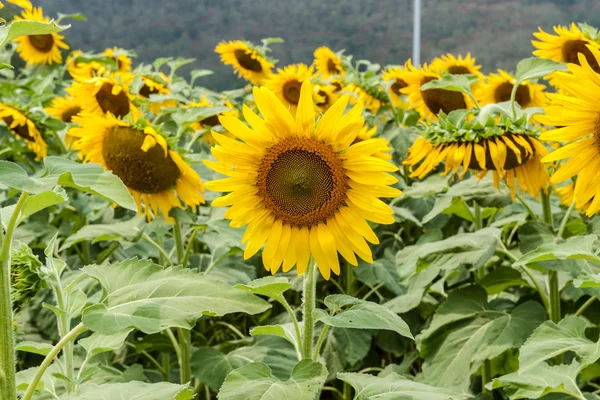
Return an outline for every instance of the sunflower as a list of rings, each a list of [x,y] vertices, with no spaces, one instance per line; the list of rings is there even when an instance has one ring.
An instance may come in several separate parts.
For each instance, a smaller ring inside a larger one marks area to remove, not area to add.
[[[464,58],[461,54],[457,57],[449,53],[438,58],[435,58],[431,63],[431,69],[441,72],[446,72],[450,74],[457,75],[469,74],[478,76],[479,77],[483,77],[480,71],[481,66],[476,64],[476,59],[472,57],[469,52]]]
[[[555,61],[580,65],[578,55],[582,54],[585,58],[592,69],[596,72],[600,72],[600,65],[588,48],[588,46],[598,49],[600,45],[579,29],[575,23],[572,23],[570,27],[564,26],[554,26],[553,29],[556,35],[553,35],[545,32],[538,26],[539,31],[532,34],[540,41],[531,41],[532,45],[537,49],[532,54],[538,57],[550,59]]]
[[[410,102],[415,109],[420,113],[422,118],[427,117],[432,120],[437,120],[439,112],[449,113],[452,111],[462,109],[468,109],[472,106],[470,98],[465,94],[457,92],[440,89],[421,90],[421,86],[427,83],[441,78],[441,75],[426,64],[418,68],[414,67],[409,61],[404,68],[403,79],[408,85],[400,91],[408,96]]]
[[[272,76],[263,84],[272,91],[291,112],[294,115],[300,99],[300,90],[303,82],[309,80],[313,74],[313,68],[303,64],[294,64],[286,66],[282,69],[277,69],[277,73],[270,75]]]
[[[314,60],[313,64],[315,67],[318,74],[325,78],[335,75],[339,75],[343,77],[345,73],[340,57],[327,47],[324,46],[319,48],[314,51]]]
[[[113,77],[96,77],[87,80],[73,87],[73,93],[76,99],[81,102],[83,113],[88,113],[102,115],[109,113],[121,119],[131,112],[134,121],[141,115],[132,102],[134,98],[128,91],[128,83]]]
[[[199,121],[194,122],[190,127],[198,132],[208,128],[206,132],[203,135],[203,140],[204,144],[211,146],[215,145],[215,140],[212,134],[211,128],[215,126],[221,125],[219,118],[220,116],[225,115],[232,116],[236,118],[239,117],[239,112],[231,102],[225,101],[223,105],[231,110],[217,114]],[[206,96],[203,96],[199,102],[191,102],[187,105],[183,108],[194,107],[213,107],[216,105],[208,100]]]
[[[81,151],[79,157],[85,161],[98,163],[121,179],[136,201],[140,215],[144,213],[149,220],[161,213],[170,224],[174,221],[168,215],[172,208],[182,207],[180,200],[187,205],[194,208],[203,203],[203,186],[199,176],[182,158],[176,151],[170,149],[165,139],[150,126],[140,129],[109,114],[105,117],[90,114],[74,117],[73,121],[81,126],[69,129],[69,135],[76,139],[73,148]]]
[[[500,179],[504,180],[511,193],[511,198],[515,199],[518,186],[521,190],[537,198],[541,190],[545,189],[549,180],[549,175],[541,160],[548,152],[538,140],[522,127],[503,118],[500,123],[492,128],[490,124],[482,125],[468,115],[464,115],[460,122],[455,124],[456,120],[449,120],[445,114],[440,114],[440,121],[425,128],[424,136],[419,137],[412,145],[403,164],[410,166],[411,176],[422,179],[445,160],[445,169],[442,175],[457,174],[461,180],[469,169],[481,180],[489,171],[493,172],[494,187],[500,189]]]
[[[123,73],[130,72],[132,68],[132,60],[124,50],[123,50],[116,47],[112,48],[107,48],[101,55],[105,56],[116,62],[117,72],[121,72]]]
[[[53,117],[62,121],[68,123],[72,122],[72,118],[77,115],[82,111],[82,107],[80,102],[75,98],[68,94],[63,97],[56,97],[52,102],[49,107],[44,108],[45,112]]]
[[[363,102],[367,110],[375,115],[385,103],[385,94],[380,88],[370,87],[357,83],[349,83],[343,90],[354,94],[350,99],[351,104],[356,104],[359,102]]]
[[[578,208],[587,207],[586,214],[590,216],[600,211],[600,183],[596,178],[600,165],[600,125],[599,121],[600,81],[593,67],[582,52],[579,56],[579,64],[567,63],[570,73],[557,72],[554,77],[567,89],[565,94],[548,94],[550,103],[545,109],[545,115],[539,115],[535,117],[539,122],[551,126],[561,126],[559,128],[545,132],[541,135],[541,140],[567,142],[563,146],[554,151],[542,160],[546,162],[565,160],[553,175],[550,181],[554,184],[567,180],[578,175],[577,182],[574,189],[574,199]],[[600,61],[600,50],[594,46],[587,45],[596,62]]]
[[[222,63],[233,66],[234,70],[240,76],[254,84],[259,84],[269,77],[271,70],[275,65],[256,49],[252,47],[246,42],[238,40],[239,41],[222,42],[215,48],[215,52],[220,53]]]
[[[28,0],[6,0],[7,2],[15,5],[21,8],[25,9],[30,10],[33,8],[32,3]],[[3,5],[0,1],[0,8],[3,8]]]
[[[505,102],[510,100],[511,93],[516,82],[515,78],[504,70],[498,69],[498,74],[493,73],[487,76],[485,81],[478,85],[475,95],[479,103],[483,105]],[[515,100],[520,106],[523,109],[531,107],[543,107],[545,102],[544,85],[526,82],[522,82],[518,87],[516,93]]]
[[[379,140],[368,140],[352,145],[364,123],[361,116],[363,105],[359,104],[344,115],[349,98],[344,94],[315,124],[315,114],[310,80],[305,80],[302,84],[298,109],[294,117],[269,89],[254,87],[253,94],[263,119],[247,107],[243,109],[244,116],[250,127],[234,117],[226,116],[220,117],[222,125],[240,141],[215,133],[217,144],[211,151],[217,162],[205,161],[205,165],[229,177],[207,183],[207,187],[215,191],[229,193],[213,201],[213,206],[230,206],[225,215],[234,227],[247,226],[243,239],[246,244],[244,259],[250,258],[266,243],[262,256],[264,267],[274,275],[281,266],[285,272],[296,266],[299,276],[304,273],[312,255],[324,279],[329,279],[331,272],[340,275],[338,252],[352,265],[357,265],[356,255],[370,263],[374,262],[367,241],[377,244],[379,240],[365,220],[386,224],[394,223],[393,210],[378,197],[396,197],[402,193],[391,186],[398,180],[387,173],[397,169],[394,165],[372,156],[386,149]]]
[[[81,50],[76,50],[70,54],[66,61],[67,69],[72,78],[78,82],[82,82],[91,78],[102,76],[106,74],[107,70],[106,66],[96,61],[83,61],[80,59],[83,54]]]
[[[408,61],[403,68],[397,67],[390,67],[383,71],[382,77],[384,82],[393,82],[390,86],[388,90],[389,95],[391,99],[392,103],[395,107],[406,108],[410,108],[410,104],[406,102],[403,98],[404,94],[401,91],[409,85],[405,80],[406,76],[406,72],[411,61]]]
[[[12,40],[18,44],[17,51],[22,59],[30,65],[43,64],[62,63],[61,49],[69,49],[68,45],[63,41],[64,37],[56,32],[51,34],[31,35],[17,37]],[[22,13],[22,17],[16,15],[14,20],[29,20],[47,22],[51,19],[43,16],[42,8],[26,8]]]
[[[392,148],[388,140],[384,138],[376,138],[374,137],[377,131],[377,126],[370,128],[365,124],[358,133],[356,139],[352,142],[354,144],[369,140],[376,140],[381,142],[382,151],[372,154],[373,157],[379,158],[383,160],[392,160]]]
[[[28,148],[32,150],[36,155],[36,161],[47,156],[47,145],[33,120],[27,117],[23,112],[12,106],[8,105],[0,105],[0,120],[5,123],[11,132],[17,137],[27,143]]]
[[[339,97],[336,86],[326,85],[315,85],[313,88],[314,91],[315,103],[319,111],[324,112],[328,110],[337,100]]]
[[[169,94],[170,92],[167,86],[169,81],[169,79],[164,73],[160,72],[157,77],[148,75],[140,77],[144,84],[140,89],[138,94],[141,98],[148,99],[153,94]],[[157,102],[151,102],[149,106],[150,111],[155,114],[158,114],[163,107],[177,107],[177,101],[172,99],[168,99],[159,103]]]

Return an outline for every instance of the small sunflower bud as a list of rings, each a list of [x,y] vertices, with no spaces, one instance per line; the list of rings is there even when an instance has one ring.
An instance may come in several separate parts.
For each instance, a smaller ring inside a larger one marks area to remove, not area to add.
[[[39,275],[39,271],[42,264],[27,245],[21,244],[20,248],[13,250],[11,260],[11,296],[13,304],[13,309],[15,313],[20,312],[25,305],[33,298],[43,286],[43,281]]]

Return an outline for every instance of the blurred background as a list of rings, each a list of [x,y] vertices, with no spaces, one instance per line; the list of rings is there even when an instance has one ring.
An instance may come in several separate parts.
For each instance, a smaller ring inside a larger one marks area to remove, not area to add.
[[[220,90],[237,88],[245,84],[233,75],[229,66],[222,66],[214,49],[220,40],[242,39],[260,43],[260,39],[268,37],[282,37],[285,44],[273,44],[271,56],[280,60],[279,66],[297,62],[312,63],[314,49],[325,44],[335,51],[344,49],[356,59],[366,59],[382,65],[404,63],[412,52],[412,0],[346,0],[342,1],[312,0],[175,0],[33,0],[34,5],[43,7],[45,14],[54,18],[59,11],[64,14],[81,12],[89,21],[67,21],[73,26],[65,35],[72,49],[103,51],[107,47],[116,46],[136,51],[139,61],[148,62],[159,57],[176,56],[196,59],[195,63],[186,67],[188,71],[195,68],[212,69],[216,74],[203,78],[201,85]],[[600,0],[422,0],[422,63],[443,53],[463,54],[470,51],[486,73],[498,68],[514,69],[517,61],[532,54],[532,33],[539,27],[550,31],[553,25],[577,21],[600,27]]]

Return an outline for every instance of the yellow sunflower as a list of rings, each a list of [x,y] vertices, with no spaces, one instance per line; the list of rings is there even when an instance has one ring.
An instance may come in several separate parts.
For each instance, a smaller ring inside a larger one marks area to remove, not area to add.
[[[384,104],[382,98],[386,94],[382,92],[380,88],[368,88],[364,87],[357,83],[352,83],[345,86],[343,90],[353,93],[354,95],[350,97],[351,104],[357,104],[359,101],[364,103],[367,110],[372,113],[376,114]]]
[[[250,127],[234,117],[226,116],[220,117],[222,125],[240,141],[214,132],[217,145],[211,150],[217,162],[205,161],[206,165],[228,177],[207,183],[209,189],[227,194],[213,201],[213,206],[230,206],[225,215],[234,227],[247,226],[243,239],[246,244],[244,258],[249,259],[266,243],[262,256],[264,267],[274,275],[281,266],[285,272],[296,266],[299,276],[304,273],[312,255],[324,279],[329,279],[331,272],[340,275],[338,252],[352,265],[357,265],[356,255],[369,263],[373,262],[371,251],[366,241],[377,244],[378,239],[366,220],[384,224],[394,223],[393,210],[378,197],[396,197],[402,193],[391,186],[398,180],[387,173],[397,169],[394,165],[372,156],[386,149],[379,140],[368,140],[352,145],[364,123],[361,103],[344,115],[349,98],[345,94],[316,122],[311,83],[307,79],[302,84],[298,109],[294,117],[269,89],[254,87],[253,94],[262,118],[246,107],[242,111]]]
[[[148,126],[142,130],[109,114],[105,117],[97,115],[74,116],[73,121],[81,126],[69,129],[69,135],[75,138],[74,149],[81,151],[79,157],[86,162],[100,163],[105,169],[111,171],[123,181],[136,201],[140,215],[144,213],[149,220],[161,213],[170,224],[174,221],[168,215],[172,208],[183,207],[179,199],[192,208],[204,203],[202,183],[198,175],[182,158],[176,151],[170,149],[165,139],[152,128]]]
[[[72,122],[72,118],[77,115],[82,111],[82,107],[80,101],[68,94],[63,97],[57,97],[53,100],[49,106],[45,108],[45,112],[55,118],[68,123]]]
[[[116,62],[117,72],[130,72],[132,68],[132,61],[125,51],[116,47],[111,48],[107,48],[101,55],[108,57]]]
[[[28,0],[6,0],[7,2],[15,5],[21,8],[25,9],[30,10],[33,8],[32,3]],[[0,8],[2,8],[4,7],[2,3],[0,1]]]
[[[571,73],[557,72],[554,79],[558,80],[561,86],[567,87],[567,94],[547,94],[551,103],[545,107],[545,115],[537,115],[536,119],[541,123],[551,126],[559,126],[559,128],[542,133],[541,140],[567,142],[563,146],[554,151],[542,160],[546,162],[565,160],[553,175],[550,181],[554,184],[567,180],[577,175],[577,183],[574,189],[574,198],[577,208],[587,207],[586,214],[590,216],[600,211],[600,182],[596,178],[597,172],[600,168],[600,125],[599,121],[600,105],[600,80],[598,75],[582,52],[579,56],[579,65],[571,63],[567,66]],[[587,45],[596,62],[600,61],[600,50],[594,46]]]
[[[215,126],[221,125],[219,117],[223,115],[231,116],[237,118],[239,117],[239,112],[231,102],[225,101],[223,105],[231,110],[204,119],[193,123],[190,127],[196,131],[200,131],[208,128],[206,132],[203,135],[203,140],[204,144],[211,146],[215,145],[215,140],[210,129]],[[183,108],[194,107],[213,107],[216,105],[208,100],[206,96],[203,96],[199,102],[191,102],[187,105]]]
[[[445,72],[456,75],[470,74],[482,77],[480,70],[481,66],[476,64],[476,59],[472,57],[469,52],[464,58],[461,54],[457,57],[449,53],[438,58],[435,58],[431,63],[431,68],[436,71],[441,72]]]
[[[432,120],[437,120],[439,112],[449,113],[455,110],[471,108],[472,104],[468,95],[462,93],[440,89],[421,90],[421,86],[427,83],[441,78],[441,74],[425,64],[418,69],[408,62],[404,70],[403,79],[408,85],[399,91],[407,95],[411,104],[420,114],[422,119],[426,117]]]
[[[328,110],[337,100],[339,97],[336,86],[326,85],[315,85],[313,88],[314,91],[315,103],[319,111],[324,112]]]
[[[0,105],[0,119],[9,129],[15,136],[27,143],[28,148],[32,150],[36,155],[36,161],[47,156],[47,145],[34,122],[21,111],[14,107],[9,105]]]
[[[381,142],[382,151],[372,154],[373,157],[379,158],[383,160],[392,160],[392,148],[388,140],[384,138],[376,138],[374,137],[377,131],[377,126],[370,128],[365,124],[358,133],[356,139],[352,142],[354,144],[369,140],[376,140]]]
[[[313,74],[313,68],[303,64],[293,64],[287,66],[282,69],[277,69],[277,74],[272,74],[268,80],[263,84],[272,91],[291,112],[294,115],[300,99],[300,90],[303,82],[309,80]]]
[[[140,98],[148,99],[152,94],[169,94],[170,92],[167,86],[170,79],[165,74],[161,72],[158,77],[148,76],[142,76],[141,79],[144,84],[139,91]],[[161,102],[150,102],[149,107],[150,111],[155,114],[158,114],[162,108],[177,107],[177,100],[169,99]]]
[[[243,41],[220,42],[214,50],[220,55],[222,63],[233,66],[235,72],[241,77],[256,85],[261,83],[268,78],[274,65],[263,55]]]
[[[102,115],[109,113],[121,119],[131,112],[134,122],[141,114],[132,102],[135,97],[128,92],[128,83],[113,77],[96,77],[87,80],[74,86],[72,92],[77,100],[81,103],[83,113],[88,113]]]
[[[588,63],[595,72],[600,72],[600,65],[587,46],[591,46],[596,49],[600,48],[600,44],[591,39],[580,30],[574,22],[570,27],[564,26],[554,26],[553,28],[556,35],[548,34],[538,27],[539,31],[533,34],[539,41],[532,41],[531,43],[536,49],[532,54],[538,57],[550,59],[555,61],[580,65],[578,55],[582,54],[588,62]]]
[[[405,79],[410,61],[408,61],[403,68],[397,67],[390,67],[383,71],[382,77],[384,82],[393,82],[388,90],[392,103],[395,107],[406,108],[410,108],[410,105],[403,97],[402,89],[406,88],[408,84]]]
[[[497,74],[492,73],[486,77],[485,81],[478,85],[475,95],[480,105],[484,105],[505,102],[510,100],[510,96],[516,80],[512,75],[503,70],[499,69]],[[531,107],[543,107],[545,102],[544,85],[526,82],[522,82],[518,87],[516,93],[515,100],[520,106],[523,109]]]
[[[319,48],[314,51],[314,62],[313,64],[316,68],[317,74],[318,74],[325,78],[335,75],[339,75],[343,77],[345,74],[345,72],[341,62],[341,58],[337,55],[330,49],[324,46]]]
[[[13,41],[18,44],[17,51],[22,59],[30,65],[43,64],[62,63],[61,49],[69,49],[68,45],[63,41],[64,37],[56,32],[50,34],[32,35],[16,37]],[[30,20],[47,22],[51,19],[43,16],[42,8],[26,8],[22,13],[22,17],[16,15],[14,20]]]

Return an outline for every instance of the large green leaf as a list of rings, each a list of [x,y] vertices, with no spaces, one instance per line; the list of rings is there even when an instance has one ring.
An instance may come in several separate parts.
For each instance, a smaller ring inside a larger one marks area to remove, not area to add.
[[[593,244],[598,239],[596,235],[588,235],[586,236],[572,237],[561,243],[547,243],[543,244],[536,249],[525,254],[514,263],[515,266],[525,266],[531,263],[553,260],[563,260],[580,259],[589,260],[600,264],[600,258],[595,253]]]
[[[566,70],[567,68],[565,64],[544,58],[530,57],[520,61],[517,65],[515,77],[517,81],[515,86],[517,86],[521,83],[527,80],[538,79],[543,77],[555,71]]]
[[[369,330],[338,328],[330,328],[326,334],[324,344],[321,351],[321,355],[326,363],[329,374],[329,379],[333,379],[338,372],[342,372],[357,365],[367,356],[372,345],[372,334]]]
[[[265,363],[253,363],[237,369],[229,373],[218,394],[218,400],[263,400],[267,399],[288,400],[314,400],[324,384],[327,376],[327,370],[323,364],[308,360],[302,360],[294,367],[290,379],[286,381],[282,381],[273,376],[270,368]]]
[[[466,76],[462,75],[454,75],[448,74],[439,79],[431,81],[421,86],[421,90],[440,89],[465,93],[472,95],[470,86],[471,84],[469,80]]]
[[[498,267],[493,271],[484,276],[485,277],[478,282],[487,291],[488,295],[498,294],[508,288],[516,286],[528,286],[528,283],[522,277],[520,272],[512,268],[506,267]]]
[[[594,342],[588,339],[585,335],[585,330],[588,322],[583,318],[574,316],[570,316],[558,322],[558,324],[548,320],[538,327],[527,340],[520,350],[519,363],[519,373],[524,373],[546,360],[550,359],[557,355],[570,351],[577,355],[582,366],[586,366],[593,363],[600,358],[600,341]]]
[[[258,326],[251,329],[249,334],[252,336],[261,336],[259,335],[275,336],[283,338],[295,346],[298,346],[298,337],[297,339],[295,328],[293,323],[286,323],[288,324]],[[302,323],[299,324],[300,329],[302,329]]]
[[[337,373],[338,379],[346,382],[354,388],[357,394],[355,399],[360,400],[447,400],[468,400],[470,396],[453,392],[445,388],[437,387],[422,383],[412,381],[395,373],[392,373],[384,377],[377,377],[372,375],[356,373]]]
[[[254,280],[246,284],[238,285],[234,287],[251,293],[266,296],[278,300],[282,299],[282,294],[293,286],[286,277],[280,277],[268,276],[266,277]]]
[[[84,324],[92,330],[108,335],[130,328],[135,328],[146,333],[156,333],[168,327],[192,328],[198,318],[204,315],[222,316],[229,313],[240,312],[255,314],[262,312],[269,308],[270,304],[248,292],[233,288],[224,283],[199,274],[193,270],[176,267],[164,268],[147,260],[131,259],[109,265],[95,265],[83,267],[83,271],[100,282],[104,291],[103,302],[86,309],[83,314]]]
[[[202,382],[209,386],[213,391],[218,392],[228,374],[235,369],[246,365],[248,361],[234,355],[224,354],[212,347],[204,347],[196,350],[192,355],[191,362],[192,374]]]
[[[487,294],[484,289],[478,286],[470,286],[450,293],[447,299],[438,309],[428,329],[424,330],[419,338],[420,354],[424,360],[423,371],[425,381],[433,385],[450,388],[459,391],[464,391],[468,388],[473,365],[487,359],[491,359],[512,348],[519,348],[535,328],[545,320],[545,311],[541,305],[532,301],[526,302],[515,307],[510,313],[493,309],[487,302]]]
[[[143,232],[139,226],[143,219],[142,217],[134,217],[133,219],[125,221],[108,224],[100,224],[86,225],[72,235],[67,238],[61,247],[61,251],[70,247],[77,243],[85,241],[90,241],[94,243],[122,238],[126,240],[133,240]]]
[[[110,335],[103,335],[99,333],[94,333],[88,337],[82,339],[78,341],[78,344],[82,346],[86,350],[88,358],[106,352],[117,350],[122,347],[131,330],[127,328],[126,330]]]
[[[149,383],[132,381],[125,383],[112,383],[100,385],[90,384],[81,386],[76,394],[64,396],[59,400],[113,400],[117,399],[138,400],[189,400],[193,399],[193,390],[184,385],[178,385],[166,382],[154,383]]]
[[[56,33],[69,28],[69,25],[63,26],[59,26],[53,21],[47,22],[28,20],[20,20],[16,21],[13,21],[9,24],[0,27],[0,47],[4,48],[6,43],[17,37],[27,35],[39,35]]]

